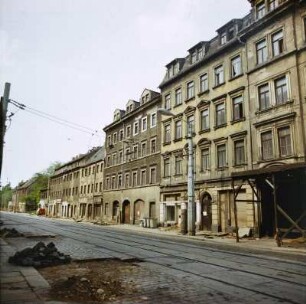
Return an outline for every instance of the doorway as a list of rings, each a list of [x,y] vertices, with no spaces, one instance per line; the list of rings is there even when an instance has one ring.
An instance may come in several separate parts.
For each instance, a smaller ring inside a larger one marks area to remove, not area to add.
[[[130,224],[130,202],[127,200],[123,202],[122,207],[122,223],[126,224]]]
[[[202,216],[201,214],[202,224],[202,229],[204,230],[211,231],[212,221],[212,206],[211,208],[212,203],[212,199],[209,193],[205,192],[203,196],[202,197],[201,204]]]

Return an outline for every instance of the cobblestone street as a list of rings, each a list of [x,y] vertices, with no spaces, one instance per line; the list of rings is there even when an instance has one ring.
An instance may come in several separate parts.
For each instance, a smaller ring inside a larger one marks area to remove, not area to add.
[[[193,240],[166,235],[144,233],[105,226],[100,226],[84,223],[77,223],[70,221],[33,217],[20,214],[1,213],[2,218],[6,227],[14,228],[23,233],[30,233],[36,238],[17,238],[7,240],[11,245],[19,250],[34,245],[39,241],[52,241],[60,251],[70,255],[74,260],[116,258],[123,259],[140,259],[137,275],[133,275],[133,283],[137,288],[137,293],[110,301],[110,303],[204,303],[211,301],[215,303],[280,303],[304,303],[306,298],[306,285],[305,278],[306,272],[305,255],[301,254],[294,256],[287,255],[275,257],[265,255],[240,249],[234,250],[206,244],[205,241]],[[54,237],[45,237],[49,235]]]

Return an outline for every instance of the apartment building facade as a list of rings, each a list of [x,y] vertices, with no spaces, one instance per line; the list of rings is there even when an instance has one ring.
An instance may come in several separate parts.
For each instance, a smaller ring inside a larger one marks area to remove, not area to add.
[[[103,199],[103,179],[104,157],[104,147],[97,147],[84,154],[75,157],[69,162],[56,169],[49,182],[48,215],[56,217],[81,218],[89,220],[93,220],[100,217]]]
[[[113,122],[104,128],[106,141],[105,145],[106,151],[106,157],[104,175],[104,202],[105,206],[103,217],[107,222],[130,224],[138,224],[145,218],[159,219],[159,193],[160,161],[160,130],[159,117],[157,111],[160,106],[160,94],[151,90],[145,89],[141,95],[139,101],[130,100],[127,102],[125,110],[115,109]]]
[[[162,107],[172,113],[172,117],[162,116],[161,173],[161,195],[160,218],[161,223],[181,223],[181,209],[187,206],[187,144],[186,137],[189,127],[192,131],[193,143],[196,214],[196,224],[199,229],[218,231],[232,231],[234,224],[234,208],[236,203],[239,227],[248,227],[257,233],[260,228],[262,215],[261,200],[254,202],[254,185],[246,182],[241,184],[236,194],[233,190],[232,177],[258,168],[299,163],[305,169],[305,1],[264,1],[251,1],[252,7],[250,14],[241,19],[234,19],[217,30],[217,36],[210,40],[200,42],[188,50],[188,56],[171,61],[166,67],[168,72],[160,85],[162,97]],[[270,214],[267,218],[271,226],[273,221]]]

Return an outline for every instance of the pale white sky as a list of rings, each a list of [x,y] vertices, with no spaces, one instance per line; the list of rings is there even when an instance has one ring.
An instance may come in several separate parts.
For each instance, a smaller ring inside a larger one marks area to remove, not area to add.
[[[14,187],[19,181],[29,179],[37,172],[44,170],[54,161],[66,162],[76,155],[85,152],[93,146],[102,145],[104,141],[103,127],[112,122],[113,113],[116,108],[124,108],[128,99],[138,100],[144,88],[158,90],[158,86],[164,77],[165,65],[175,58],[186,56],[188,49],[200,41],[211,40],[216,34],[215,30],[234,18],[241,18],[249,12],[251,6],[247,0],[0,0],[0,95],[3,95],[4,83],[11,82],[10,98],[33,108],[92,129],[100,131],[98,136],[92,136],[58,124],[27,112],[20,110],[10,105],[8,114],[15,112],[5,138],[4,160],[1,181],[5,185],[9,180]]]

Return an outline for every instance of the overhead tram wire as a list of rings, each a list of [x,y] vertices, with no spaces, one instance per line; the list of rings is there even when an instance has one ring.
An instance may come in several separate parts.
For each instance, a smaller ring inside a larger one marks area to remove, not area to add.
[[[51,121],[71,128],[84,133],[91,134],[89,135],[100,137],[97,135],[98,131],[98,130],[91,129],[89,128],[76,123],[70,122],[64,119],[55,116],[33,108],[27,106],[14,100],[10,99],[9,102],[10,103],[16,107],[27,112],[40,117],[47,119]]]

